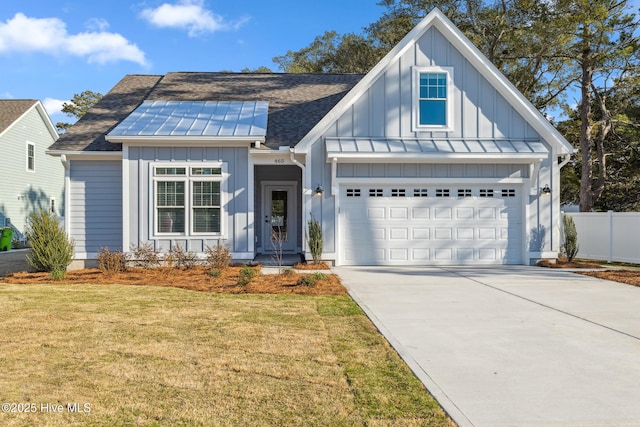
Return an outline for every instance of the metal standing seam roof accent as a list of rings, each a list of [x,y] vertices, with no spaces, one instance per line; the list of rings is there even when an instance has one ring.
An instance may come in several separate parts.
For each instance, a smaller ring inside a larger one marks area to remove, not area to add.
[[[457,154],[476,155],[499,155],[504,154],[537,157],[547,156],[549,152],[548,148],[538,139],[463,139],[430,139],[426,138],[421,139],[388,138],[326,137],[326,155],[354,154],[369,155],[405,153],[409,155],[434,154],[439,155],[453,155]]]
[[[268,102],[262,101],[181,101],[147,100],[140,105],[109,133],[108,137],[123,137],[127,136],[136,137],[163,136],[188,137],[192,136],[201,137],[265,137],[267,129]]]

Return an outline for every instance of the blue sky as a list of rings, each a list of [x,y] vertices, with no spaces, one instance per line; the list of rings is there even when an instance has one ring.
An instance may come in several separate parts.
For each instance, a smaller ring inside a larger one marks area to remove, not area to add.
[[[357,32],[380,17],[386,9],[377,5],[378,0],[119,0],[100,1],[74,0],[4,0],[0,10],[0,99],[41,99],[54,122],[74,120],[59,112],[63,102],[84,90],[106,93],[126,74],[164,74],[171,71],[239,71],[244,68],[269,67],[278,72],[272,58],[306,46],[317,36],[328,30],[335,30],[339,33]],[[636,11],[640,5],[640,0],[633,0],[628,3]]]
[[[274,0],[148,0],[132,1],[112,0],[99,2],[83,0],[23,0],[3,1],[0,12],[0,99],[41,99],[54,122],[73,120],[55,111],[75,93],[90,90],[106,93],[126,74],[164,74],[171,71],[201,71],[240,70],[246,67],[255,68],[263,65],[278,71],[271,58],[304,47],[326,30],[335,30],[340,33],[357,32],[380,17],[385,10],[374,0]]]

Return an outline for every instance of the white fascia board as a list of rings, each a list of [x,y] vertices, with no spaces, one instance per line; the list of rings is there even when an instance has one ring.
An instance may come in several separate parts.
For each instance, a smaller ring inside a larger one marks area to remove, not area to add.
[[[176,143],[183,145],[194,143],[199,143],[203,144],[210,143],[243,143],[245,144],[260,141],[261,143],[265,141],[265,137],[261,136],[251,136],[233,137],[227,136],[223,137],[209,136],[114,136],[106,135],[105,140],[112,143],[121,143],[133,145],[176,145]]]
[[[59,135],[55,126],[52,122],[43,104],[38,100],[36,104],[36,108],[37,108],[42,118],[54,141],[57,141],[60,135]]]
[[[338,162],[347,163],[471,163],[522,163],[526,164],[535,163],[548,158],[548,154],[544,153],[504,153],[482,154],[440,153],[423,154],[413,153],[395,153],[373,154],[351,153],[327,152],[327,163],[332,162],[336,158]]]
[[[352,88],[350,92],[337,103],[302,139],[295,147],[296,153],[307,153],[311,144],[318,140],[336,120],[365,93],[376,80],[410,48],[414,45],[421,36],[429,30],[431,26],[435,26],[459,51],[523,117],[540,135],[545,141],[559,145],[561,153],[573,154],[573,148],[560,133],[479,50],[439,9],[435,8],[420,22],[375,66]]]
[[[59,156],[64,155],[70,160],[76,160],[80,159],[85,160],[118,160],[122,159],[122,151],[83,151],[61,150],[49,150],[45,153],[52,156]]]

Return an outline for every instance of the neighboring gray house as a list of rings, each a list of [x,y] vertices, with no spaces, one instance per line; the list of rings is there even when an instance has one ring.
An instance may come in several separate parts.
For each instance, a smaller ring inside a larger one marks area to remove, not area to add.
[[[44,210],[54,213],[59,216],[63,215],[64,168],[59,159],[47,155],[46,150],[59,138],[56,129],[39,100],[11,100],[0,100],[0,148],[2,155],[0,166],[2,181],[0,188],[0,226],[11,226],[15,231],[14,238],[23,239],[28,216],[32,213]]]
[[[247,260],[272,251],[271,230],[285,231],[284,252],[307,253],[304,228],[311,214],[322,223],[324,242],[323,259],[342,265],[526,264],[541,258],[556,258],[559,247],[559,173],[573,149],[556,130],[453,25],[441,12],[434,10],[366,75],[314,74],[170,73],[164,76],[130,75],[122,79],[98,104],[51,147],[50,154],[62,156],[67,166],[67,229],[76,241],[77,260],[92,260],[101,247],[125,250],[148,241],[164,252],[176,243],[200,253],[207,245],[228,244],[236,260]]]

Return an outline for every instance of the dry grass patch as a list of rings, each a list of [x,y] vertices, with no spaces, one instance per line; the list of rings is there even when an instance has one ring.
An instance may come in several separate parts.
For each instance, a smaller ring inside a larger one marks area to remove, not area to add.
[[[138,286],[60,285],[34,284],[29,286],[0,284],[0,331],[0,402],[45,404],[89,403],[89,413],[0,413],[0,425],[41,425],[45,426],[98,425],[452,425],[428,393],[348,296],[250,295],[225,295],[190,292],[179,289]]]

